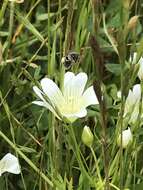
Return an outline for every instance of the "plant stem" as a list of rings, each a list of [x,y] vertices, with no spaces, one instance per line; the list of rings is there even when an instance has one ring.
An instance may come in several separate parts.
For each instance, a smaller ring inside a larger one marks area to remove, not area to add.
[[[4,0],[6,1],[3,1],[3,4],[0,11],[0,28],[3,24],[3,20],[5,12],[8,2],[8,0]]]
[[[90,147],[90,149],[91,151],[95,162],[97,174],[101,185],[103,182],[102,181],[102,177],[101,176],[99,167],[97,158],[96,157],[95,153],[92,147]]]
[[[48,75],[51,75],[52,70],[51,72],[52,69],[50,68],[52,67],[51,62],[51,54],[50,56],[51,50],[51,45],[50,44],[51,40],[50,27],[50,0],[47,0],[48,8]]]
[[[101,114],[101,119],[102,133],[102,137],[103,139],[102,143],[103,155],[104,163],[105,179],[105,190],[110,190],[109,181],[109,161],[107,149],[108,147],[106,132],[106,126],[107,128],[106,121],[106,116],[105,109],[105,105],[104,101],[102,101],[100,106]]]
[[[119,58],[119,62],[121,66],[121,72],[120,77],[121,77],[120,81],[121,87],[121,99],[120,116],[120,132],[121,138],[120,155],[120,189],[123,189],[124,181],[124,176],[123,167],[124,169],[123,162],[123,151],[122,142],[123,136],[122,138],[123,124],[123,119],[125,103],[125,92],[126,88],[125,87],[124,72],[126,56],[126,42],[127,32],[128,34],[127,26],[129,14],[129,8],[126,3],[126,2],[122,0],[120,6],[121,4],[120,15],[120,20],[121,24],[118,35],[119,42],[118,40],[119,47],[118,45]]]
[[[9,27],[9,34],[7,38],[7,42],[4,54],[5,54],[4,59],[7,60],[8,56],[9,48],[11,43],[12,35],[12,31],[14,24],[14,9],[15,5],[14,7],[15,3],[13,2],[11,2],[10,5],[10,12]]]
[[[69,134],[71,135],[72,139],[74,145],[73,150],[75,149],[75,151],[74,152],[77,158],[77,160],[79,164],[82,174],[83,174],[87,177],[86,178],[90,180],[90,177],[83,164],[81,157],[80,152],[76,139],[73,129],[73,126],[71,125],[69,126],[67,126],[69,130]]]
[[[73,15],[73,10],[74,12],[73,8],[74,2],[73,0],[68,0],[67,5],[68,3],[68,10],[67,23],[66,28],[65,39],[63,47],[63,53],[64,57],[68,52],[71,44],[70,41],[71,43],[70,39],[71,27]]]

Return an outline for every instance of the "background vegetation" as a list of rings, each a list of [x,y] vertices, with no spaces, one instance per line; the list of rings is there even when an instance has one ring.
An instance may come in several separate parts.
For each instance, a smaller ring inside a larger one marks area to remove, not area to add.
[[[25,0],[23,3],[11,2],[7,0],[1,0],[0,3],[0,132],[0,157],[4,156],[7,152],[11,152],[19,157],[22,172],[21,175],[14,175],[6,173],[0,178],[0,190],[48,190],[52,189],[63,190],[67,190],[118,189],[130,189],[143,190],[143,166],[142,143],[143,135],[141,125],[142,120],[134,126],[129,126],[132,128],[134,140],[131,146],[124,150],[118,147],[116,142],[120,131],[129,125],[123,125],[123,110],[125,99],[129,90],[135,83],[139,83],[134,66],[129,63],[129,57],[134,51],[138,51],[138,57],[142,56],[143,48],[143,25],[142,20],[143,4],[142,0],[110,0],[106,1],[96,0],[66,0]],[[69,70],[76,73],[82,71],[87,73],[89,78],[88,86],[94,83],[94,87],[99,99],[103,98],[98,106],[89,106],[87,117],[77,120],[73,125],[73,134],[70,133],[64,123],[59,121],[47,110],[32,104],[32,101],[36,99],[34,94],[32,88],[41,78],[47,76],[59,83],[64,71],[64,67],[60,59],[71,51],[76,52],[80,54],[80,61]],[[92,148],[88,148],[82,143],[81,138],[82,130],[85,125],[89,126],[94,135],[94,140]],[[121,102],[117,97],[117,91],[121,89],[123,94]]]

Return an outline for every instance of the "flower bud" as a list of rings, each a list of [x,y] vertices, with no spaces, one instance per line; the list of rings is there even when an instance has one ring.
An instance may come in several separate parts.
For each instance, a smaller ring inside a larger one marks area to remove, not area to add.
[[[89,147],[92,145],[94,137],[89,127],[87,126],[85,126],[82,133],[82,140],[85,145]]]
[[[130,128],[127,129],[122,132],[122,147],[125,148],[127,147],[129,143],[131,143],[133,139],[132,134]],[[121,134],[120,134],[117,140],[118,147],[119,146],[121,146]]]
[[[132,29],[131,30],[135,28],[137,24],[138,18],[139,16],[136,15],[132,17],[131,18],[128,23],[128,29]]]

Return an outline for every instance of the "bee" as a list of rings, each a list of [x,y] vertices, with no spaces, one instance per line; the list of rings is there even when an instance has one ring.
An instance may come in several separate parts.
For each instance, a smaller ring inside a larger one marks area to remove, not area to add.
[[[80,54],[76,52],[70,52],[65,56],[63,57],[61,61],[64,65],[67,70],[71,68],[75,63],[79,62],[80,58]]]

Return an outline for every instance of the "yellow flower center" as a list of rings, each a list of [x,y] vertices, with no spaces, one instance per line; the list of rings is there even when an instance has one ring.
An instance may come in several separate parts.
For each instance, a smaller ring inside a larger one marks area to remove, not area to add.
[[[60,112],[63,114],[73,114],[79,112],[82,104],[81,105],[82,101],[81,97],[77,97],[69,96],[70,97],[66,97],[65,101],[61,107],[60,108]]]

